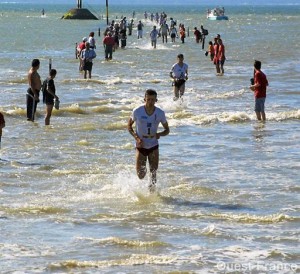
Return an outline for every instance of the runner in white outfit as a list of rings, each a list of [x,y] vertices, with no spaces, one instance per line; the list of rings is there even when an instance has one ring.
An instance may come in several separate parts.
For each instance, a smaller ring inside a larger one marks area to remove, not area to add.
[[[177,100],[178,98],[183,96],[185,89],[185,82],[188,78],[188,65],[185,63],[183,63],[184,58],[183,54],[178,54],[177,58],[178,60],[178,62],[173,65],[170,72],[170,76],[173,80],[174,92],[174,100]],[[180,95],[179,93],[180,91]]]
[[[145,176],[147,171],[146,167],[147,159],[148,159],[150,170],[150,181],[149,188],[152,193],[155,189],[156,181],[156,172],[158,168],[159,159],[158,140],[161,136],[165,136],[169,134],[169,127],[165,116],[165,112],[161,109],[155,106],[155,102],[157,101],[157,95],[156,91],[150,89],[146,91],[144,101],[145,99],[145,105],[139,107],[134,109],[132,114],[128,122],[128,130],[131,135],[135,138],[136,144],[136,169],[138,177],[142,180]],[[158,132],[158,127],[160,122],[164,128],[164,131]],[[134,131],[132,126],[136,121],[136,132]]]

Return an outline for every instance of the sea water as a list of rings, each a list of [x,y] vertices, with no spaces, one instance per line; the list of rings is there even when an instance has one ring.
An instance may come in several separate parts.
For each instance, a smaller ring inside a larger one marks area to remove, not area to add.
[[[3,130],[0,155],[0,273],[288,273],[299,273],[299,222],[300,119],[299,63],[300,41],[299,33],[300,17],[300,6],[247,6],[225,7],[229,21],[207,21],[206,6],[190,7],[157,7],[153,6],[111,7],[110,19],[119,20],[122,15],[131,20],[133,9],[136,13],[135,24],[140,19],[145,26],[143,39],[137,39],[135,28],[132,36],[128,36],[126,49],[113,52],[113,61],[105,62],[102,41],[106,20],[94,21],[61,20],[61,16],[72,7],[56,5],[39,6],[19,3],[9,4],[2,3],[0,22],[1,59],[0,76],[1,97],[0,110],[5,116],[6,126]],[[160,161],[156,194],[148,194],[148,179],[138,180],[135,170],[135,155],[133,139],[125,128],[132,109],[142,104],[144,92],[148,87],[158,91],[158,106],[164,109],[170,126],[170,135],[160,138]],[[49,60],[58,72],[55,81],[61,109],[52,111],[51,126],[44,126],[45,105],[39,103],[35,123],[26,121],[25,95],[28,86],[27,74],[33,58],[40,58],[41,64],[39,72],[43,79],[47,77]],[[164,12],[186,26],[189,35],[184,44],[158,41],[156,49],[152,49],[149,34],[154,24],[142,16],[145,10],[149,12]],[[262,68],[269,80],[266,103],[267,123],[256,122],[253,93],[249,89],[255,59],[262,61]],[[91,80],[84,80],[75,57],[75,44],[92,31],[96,33],[97,48]],[[184,54],[184,60],[190,67],[183,103],[173,101],[172,87],[169,73],[178,53]],[[204,55],[208,41],[220,33],[226,49],[225,75],[217,78],[212,62]],[[204,50],[194,41],[193,27],[203,25],[209,32]],[[104,7],[94,7],[104,15]],[[41,18],[42,7],[47,14]]]

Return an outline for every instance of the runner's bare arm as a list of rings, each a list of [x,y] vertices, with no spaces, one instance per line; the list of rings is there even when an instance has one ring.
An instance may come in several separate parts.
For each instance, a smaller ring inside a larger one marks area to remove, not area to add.
[[[158,140],[161,136],[165,136],[168,135],[170,131],[169,128],[167,121],[166,123],[162,123],[163,127],[164,127],[164,131],[157,133],[156,132],[156,137]]]

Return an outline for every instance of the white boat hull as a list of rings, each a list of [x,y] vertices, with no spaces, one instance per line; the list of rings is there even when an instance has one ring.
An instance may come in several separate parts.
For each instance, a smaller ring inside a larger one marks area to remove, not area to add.
[[[228,20],[228,16],[222,15],[224,16],[207,16],[207,19],[212,20]]]

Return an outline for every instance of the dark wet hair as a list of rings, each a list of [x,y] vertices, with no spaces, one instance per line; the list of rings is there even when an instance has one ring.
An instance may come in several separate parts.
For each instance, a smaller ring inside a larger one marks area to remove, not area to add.
[[[89,36],[94,37],[94,32],[90,32]]]
[[[257,60],[255,60],[254,63],[254,68],[258,70],[262,69],[261,68],[261,62]]]
[[[51,69],[49,74],[51,75],[49,76],[55,76],[57,73],[56,69]]]
[[[32,62],[32,67],[36,67],[40,65],[40,63],[39,59],[33,59]]]
[[[145,93],[145,97],[148,96],[149,96],[153,95],[157,97],[157,92],[155,90],[151,89],[147,89]]]
[[[177,58],[184,58],[183,54],[179,54],[178,53]]]

